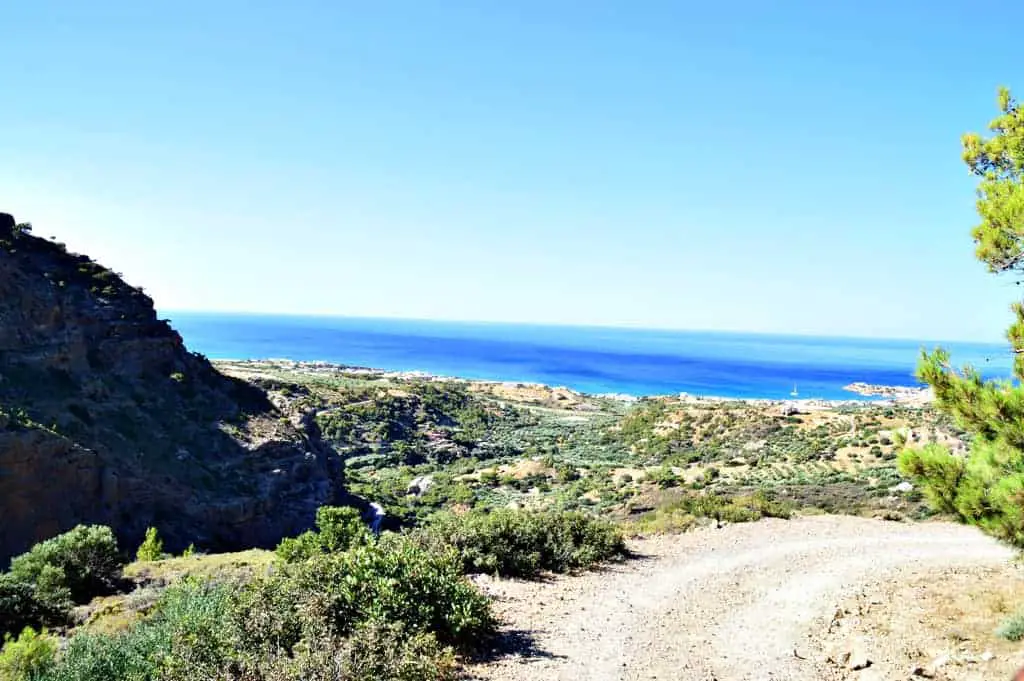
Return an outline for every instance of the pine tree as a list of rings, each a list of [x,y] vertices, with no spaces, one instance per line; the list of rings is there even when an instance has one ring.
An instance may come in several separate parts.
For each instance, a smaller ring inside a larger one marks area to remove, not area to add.
[[[1024,388],[1019,383],[1024,377],[1024,302],[1012,305],[1014,320],[1006,334],[1014,355],[1013,380],[985,380],[973,366],[957,370],[951,365],[949,352],[939,349],[922,355],[917,375],[933,388],[938,408],[952,416],[971,436],[971,447],[966,457],[957,456],[937,445],[903,451],[899,460],[901,471],[916,480],[934,506],[1018,548],[1024,548]],[[973,174],[979,178],[977,208],[981,221],[972,232],[976,246],[976,256],[994,274],[1024,275],[1024,111],[1004,87],[998,95],[1000,114],[988,125],[992,135],[987,138],[973,132],[962,137],[963,159]]]
[[[146,532],[144,541],[140,546],[137,552],[137,560],[141,562],[146,562],[160,560],[163,556],[163,542],[159,537],[156,527],[149,527]]]

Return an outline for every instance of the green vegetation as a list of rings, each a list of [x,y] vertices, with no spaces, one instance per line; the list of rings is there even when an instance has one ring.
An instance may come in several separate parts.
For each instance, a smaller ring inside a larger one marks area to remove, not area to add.
[[[36,545],[30,551],[13,559],[7,574],[13,580],[56,591],[65,591],[74,602],[84,602],[96,595],[112,591],[120,576],[123,563],[119,554],[116,538],[110,528],[102,526],[80,526]]]
[[[611,523],[581,513],[567,512],[538,512],[497,510],[490,512],[474,511],[462,516],[446,513],[434,518],[431,523],[414,535],[423,546],[436,550],[451,546],[458,552],[463,570],[469,573],[479,572],[519,577],[537,577],[542,571],[565,572],[622,557],[627,554],[621,530]]]
[[[724,498],[714,494],[699,494],[685,491],[681,496],[661,503],[656,508],[641,515],[632,523],[632,529],[639,534],[673,532],[684,531],[697,525],[701,519],[712,519],[717,523],[726,522],[731,523],[750,522],[769,517],[788,519],[794,514],[792,504],[771,500],[764,492],[758,492],[752,495]]]
[[[296,562],[308,559],[321,554],[338,552],[369,543],[371,536],[368,528],[362,521],[357,510],[352,508],[322,507],[317,512],[316,521],[317,531],[308,531],[294,538],[285,538],[276,549],[277,556],[287,562]]]
[[[9,571],[0,575],[0,634],[9,634],[20,631],[26,626],[57,625],[66,624],[72,605],[85,603],[96,596],[114,591],[121,576],[122,563],[114,535],[109,528],[101,526],[79,526],[70,531],[36,545],[29,552],[13,558]]]
[[[311,413],[324,438],[345,458],[347,487],[358,496],[378,502],[403,526],[421,525],[437,512],[513,508],[589,512],[620,521],[656,508],[664,495],[678,489],[713,494],[726,500],[762,492],[797,509],[916,518],[932,513],[917,490],[892,492],[903,479],[895,462],[900,443],[958,443],[962,434],[949,418],[926,407],[894,405],[812,408],[796,413],[757,403],[669,398],[646,398],[632,403],[583,395],[556,388],[409,377],[321,364],[265,361],[219,363],[220,370],[263,386],[288,413]]]
[[[151,527],[146,529],[145,539],[138,549],[136,556],[136,560],[142,562],[149,562],[159,560],[163,555],[163,542],[159,537],[156,527]]]
[[[45,630],[38,632],[27,626],[15,639],[9,634],[5,635],[3,648],[0,654],[0,681],[33,681],[49,671],[57,654],[58,644],[56,639],[48,635]]]
[[[1008,641],[1017,642],[1024,639],[1024,612],[1017,612],[1006,618],[999,626],[996,630],[996,635]]]
[[[969,366],[957,372],[950,364],[949,352],[939,349],[923,355],[918,371],[920,378],[934,388],[939,409],[953,416],[958,424],[974,438],[968,455],[964,458],[939,445],[907,449],[900,456],[900,468],[924,487],[929,501],[941,512],[949,513],[1018,548],[1024,548],[1024,410],[1024,388],[1017,382],[984,380],[978,370]],[[999,93],[1000,115],[988,125],[994,136],[986,138],[974,133],[963,136],[963,159],[979,180],[977,208],[981,221],[973,230],[977,256],[992,272],[1020,274],[1024,269],[1024,111],[1004,88]],[[1024,375],[1024,302],[1013,305],[1015,319],[1006,334],[1015,356],[1014,379],[1019,382]]]
[[[373,537],[353,508],[322,507],[317,514],[317,530],[283,542],[275,554],[253,551],[235,555],[162,558],[156,530],[149,531],[134,564],[123,571],[136,588],[115,593],[126,586],[112,533],[103,527],[81,527],[41,544],[16,559],[0,584],[21,588],[30,602],[41,593],[54,600],[47,587],[60,595],[58,617],[21,616],[0,602],[7,620],[19,617],[33,625],[55,621],[68,641],[58,649],[54,636],[28,628],[11,629],[0,657],[0,681],[85,681],[117,679],[174,681],[203,678],[243,681],[297,681],[314,678],[368,681],[382,678],[433,681],[457,678],[458,660],[487,646],[497,628],[490,601],[465,575],[479,570],[533,578],[543,570],[563,571],[588,567],[626,554],[621,532],[614,524],[581,513],[499,510],[440,515],[417,529]],[[94,598],[82,625],[68,630],[70,604]]]
[[[311,678],[436,680],[457,678],[460,660],[488,641],[496,627],[489,602],[466,576],[477,572],[528,578],[586,568],[627,556],[623,535],[682,531],[698,525],[748,521],[816,510],[917,517],[925,501],[919,492],[893,492],[900,479],[893,457],[902,443],[957,443],[961,433],[945,418],[926,408],[862,406],[791,413],[755,404],[655,397],[630,403],[586,396],[561,389],[403,377],[322,365],[264,362],[222,363],[227,372],[267,389],[283,420],[297,421],[343,456],[346,485],[359,496],[383,504],[396,529],[374,538],[354,508],[322,507],[313,530],[282,541],[275,551],[167,556],[157,530],[149,529],[132,565],[122,566],[113,534],[107,528],[80,528],[33,548],[0,577],[0,628],[14,637],[26,627],[51,629],[44,639],[28,633],[9,642],[11,660],[27,657],[18,650],[41,649],[32,681],[207,678],[274,681]],[[65,639],[55,656],[41,646],[55,637]],[[253,426],[243,418],[220,426],[241,431]],[[192,377],[171,378],[163,380],[189,390]]]
[[[242,584],[188,578],[166,589],[151,615],[122,632],[107,634],[84,632],[75,635],[42,681],[130,679],[261,679],[272,680],[326,678],[365,681],[382,678],[425,680],[453,678],[454,651],[469,651],[491,634],[494,624],[488,600],[463,578],[452,555],[426,553],[403,537],[391,536],[378,543],[285,565],[273,573]]]

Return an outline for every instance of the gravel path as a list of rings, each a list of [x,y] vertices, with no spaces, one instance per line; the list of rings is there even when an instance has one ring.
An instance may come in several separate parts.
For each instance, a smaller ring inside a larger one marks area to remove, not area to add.
[[[939,523],[905,524],[849,517],[821,516],[702,529],[688,534],[639,540],[631,546],[642,558],[596,572],[539,583],[481,579],[483,588],[496,596],[509,640],[518,644],[520,652],[472,669],[478,678],[496,681],[626,681],[654,679],[688,681],[820,681],[850,678],[850,672],[825,661],[823,643],[837,604],[864,585],[880,579],[899,579],[942,568],[1001,564],[1012,554],[971,528]]]

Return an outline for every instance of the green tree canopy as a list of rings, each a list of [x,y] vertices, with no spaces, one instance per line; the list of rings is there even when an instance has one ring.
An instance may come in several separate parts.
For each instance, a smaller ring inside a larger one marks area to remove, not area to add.
[[[900,470],[917,480],[936,509],[949,513],[1019,548],[1024,548],[1024,389],[1017,383],[1024,378],[1024,302],[1012,305],[1014,319],[1006,334],[1014,355],[1013,380],[985,380],[974,367],[953,368],[947,351],[924,352],[917,375],[934,389],[938,408],[952,415],[971,436],[971,446],[967,457],[958,456],[937,445],[903,451],[900,458]],[[977,208],[981,221],[973,230],[977,257],[994,273],[1024,274],[1024,112],[1005,87],[998,92],[999,115],[989,124],[990,136],[971,133],[962,136],[963,159],[972,173],[979,178]]]

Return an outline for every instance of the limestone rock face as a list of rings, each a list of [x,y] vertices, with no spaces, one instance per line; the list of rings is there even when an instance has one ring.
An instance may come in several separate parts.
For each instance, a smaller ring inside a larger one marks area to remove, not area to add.
[[[83,522],[110,524],[125,547],[140,543],[147,526],[157,526],[172,552],[194,542],[199,548],[220,550],[269,545],[312,526],[317,506],[351,501],[344,489],[341,458],[320,439],[315,419],[292,419],[271,404],[263,391],[243,381],[219,374],[204,357],[188,352],[179,334],[157,317],[150,298],[86,256],[68,254],[62,246],[15,230],[13,217],[0,213],[0,519],[0,567],[32,544]]]

